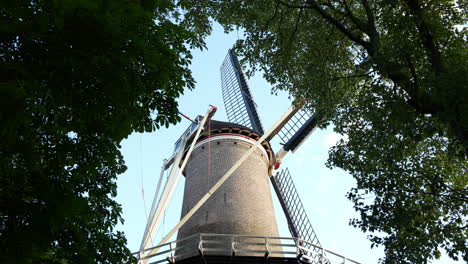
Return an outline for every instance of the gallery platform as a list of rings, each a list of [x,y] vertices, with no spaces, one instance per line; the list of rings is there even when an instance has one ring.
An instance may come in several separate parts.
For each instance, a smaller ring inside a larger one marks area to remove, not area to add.
[[[280,264],[284,263],[337,264],[362,264],[358,262],[298,238],[284,237],[270,237],[224,234],[196,234],[185,238],[146,249],[140,252],[134,253],[140,264],[155,264],[159,263],[176,264],[193,264],[197,263],[208,264],[223,264],[227,263],[236,264],[246,263],[253,264]]]

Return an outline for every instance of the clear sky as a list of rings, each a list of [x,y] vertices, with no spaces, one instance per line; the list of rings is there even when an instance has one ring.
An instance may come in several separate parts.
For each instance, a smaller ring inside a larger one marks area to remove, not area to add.
[[[345,198],[346,193],[355,185],[354,179],[347,173],[339,169],[331,170],[325,167],[329,149],[341,137],[334,133],[332,127],[325,130],[317,129],[295,153],[289,153],[283,161],[282,167],[288,167],[309,218],[323,247],[363,263],[376,263],[383,255],[383,248],[371,248],[365,234],[348,224],[350,219],[359,215],[353,210],[353,204]],[[122,206],[125,223],[116,228],[125,232],[128,242],[128,247],[133,251],[138,251],[146,223],[146,215],[149,214],[163,159],[171,157],[173,145],[190,123],[185,119],[179,124],[150,133],[134,133],[122,142],[122,150],[128,170],[118,178],[118,193],[117,200]],[[220,26],[215,25],[213,34],[207,39],[208,50],[193,52],[194,57],[191,69],[197,84],[193,91],[186,90],[184,95],[178,100],[180,112],[192,117],[204,114],[210,104],[217,106],[218,110],[213,119],[227,121],[221,94],[220,67],[227,52],[238,38],[238,33],[225,34]],[[258,111],[265,130],[271,127],[276,120],[289,108],[290,102],[286,93],[281,93],[276,96],[271,94],[271,85],[262,79],[262,73],[258,73],[248,81],[250,88],[258,107]],[[174,193],[172,200],[153,240],[155,246],[170,229],[177,224],[180,218],[184,180],[183,176]],[[284,215],[272,191],[280,236],[290,236]],[[456,263],[446,257],[434,263]],[[273,140],[272,145],[276,152],[279,148],[277,142]]]

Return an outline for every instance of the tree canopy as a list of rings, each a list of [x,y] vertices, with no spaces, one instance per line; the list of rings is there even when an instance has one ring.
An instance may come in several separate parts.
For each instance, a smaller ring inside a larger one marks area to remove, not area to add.
[[[174,1],[115,1],[76,0],[70,1],[26,0],[3,0],[0,9],[0,212],[0,263],[116,263],[131,259],[124,235],[113,228],[118,222],[122,222],[120,205],[113,200],[116,195],[116,176],[126,170],[119,148],[121,140],[134,131],[150,131],[179,121],[176,98],[187,88],[194,88],[194,81],[188,68],[191,59],[190,48],[203,48],[202,36],[181,21]]]
[[[245,36],[236,44],[236,51],[244,57],[243,62],[249,65],[250,74],[261,68],[266,79],[274,85],[273,91],[286,89],[294,97],[307,100],[309,108],[322,116],[322,127],[333,123],[335,131],[346,136],[330,151],[328,166],[346,169],[356,180],[357,184],[347,195],[361,216],[350,223],[368,233],[373,245],[385,246],[385,263],[426,263],[441,256],[441,249],[445,250],[451,258],[468,260],[468,227],[467,223],[468,203],[468,92],[467,83],[468,69],[466,1],[376,0],[283,0],[236,1],[184,0],[182,7],[203,29],[210,29],[212,18],[223,25],[227,31],[239,28]]]

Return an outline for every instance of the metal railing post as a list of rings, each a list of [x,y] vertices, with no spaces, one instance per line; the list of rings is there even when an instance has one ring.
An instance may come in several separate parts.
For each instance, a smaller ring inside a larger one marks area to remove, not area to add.
[[[324,259],[325,251],[324,253],[325,249],[323,248],[322,247],[321,256],[321,264],[325,264],[325,257]]]
[[[174,263],[175,261],[175,255],[174,253],[175,249],[173,249],[172,244],[173,243],[169,243],[169,248],[170,252],[169,253],[170,263]]]
[[[234,256],[235,254],[235,247],[234,247],[235,245],[234,236],[231,236],[231,255]]]
[[[142,260],[141,260],[143,256],[143,252],[141,251],[139,251],[138,254],[138,262],[136,263],[140,264]]]
[[[200,253],[201,257],[202,256],[204,255],[203,248],[203,243],[202,245],[203,241],[202,234],[199,234],[199,238],[198,249]]]

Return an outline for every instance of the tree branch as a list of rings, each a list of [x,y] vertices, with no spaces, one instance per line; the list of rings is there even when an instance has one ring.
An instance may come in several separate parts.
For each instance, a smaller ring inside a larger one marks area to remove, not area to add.
[[[436,114],[441,111],[432,101],[429,95],[420,90],[416,90],[414,85],[409,75],[403,71],[404,65],[390,61],[386,57],[379,54],[379,36],[375,26],[375,18],[372,12],[371,6],[367,0],[360,0],[364,8],[369,21],[368,26],[370,27],[369,34],[370,41],[365,41],[359,34],[354,33],[334,16],[328,12],[314,0],[304,0],[305,5],[301,5],[291,4],[281,0],[275,0],[279,3],[289,8],[313,9],[324,19],[335,27],[349,39],[364,48],[372,59],[380,73],[385,77],[393,81],[399,87],[406,92],[411,98],[406,102],[410,105],[418,112],[424,114]],[[426,47],[429,51],[433,67],[439,72],[443,70],[441,55],[434,42],[434,37],[423,19],[422,9],[418,6],[417,0],[405,0],[408,4],[414,15],[421,22],[416,22]]]
[[[370,34],[369,31],[368,25],[360,19],[354,15],[347,3],[346,0],[344,0],[342,1],[344,8],[344,9],[350,19],[357,27],[368,35]]]
[[[290,4],[280,0],[275,0],[283,5],[289,8],[303,8],[312,9],[319,13],[321,17],[333,25],[351,40],[362,46],[371,54],[375,51],[374,50],[370,43],[364,40],[357,35],[353,33],[335,18],[318,5],[314,0],[308,0],[305,2],[309,5],[302,6],[304,5],[296,5]]]
[[[372,8],[369,3],[368,0],[360,0],[365,11],[367,19],[367,25],[369,29],[368,35],[374,48],[379,45],[379,34],[376,28],[375,19],[374,12],[373,14]]]
[[[368,24],[372,25],[375,29],[375,18],[371,8],[369,4],[368,0],[360,0],[364,9],[366,13],[367,21],[368,19]]]
[[[303,9],[301,8],[300,10],[296,21],[294,30],[291,35],[290,40],[290,44],[291,44],[297,31],[298,27],[298,25],[300,21],[302,15]]]
[[[413,88],[416,92],[419,89],[418,80],[415,68],[409,55],[410,54],[405,54],[406,59],[413,78]]]
[[[273,15],[267,22],[263,31],[263,32],[267,31],[268,27],[269,29],[269,24],[273,21],[276,16],[278,12],[279,4],[281,4],[277,2],[276,7],[275,5],[275,10]]]
[[[405,0],[405,1],[409,8],[411,13],[415,18],[414,20],[424,46],[428,49],[429,53],[430,61],[432,68],[438,73],[444,71],[444,67],[441,54],[435,43],[435,38],[433,33],[431,32],[430,27],[425,21],[425,19],[423,11],[417,0]]]

